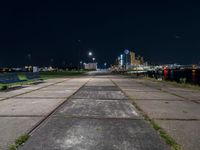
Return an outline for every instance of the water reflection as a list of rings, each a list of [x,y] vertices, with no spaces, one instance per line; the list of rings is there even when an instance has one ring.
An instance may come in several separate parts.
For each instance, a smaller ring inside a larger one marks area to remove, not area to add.
[[[196,70],[194,69],[192,69],[192,82],[195,83],[196,81]]]
[[[197,84],[199,84],[200,86],[200,69],[194,69],[196,68],[188,69],[166,69],[164,67],[162,71],[148,72],[148,76],[151,77],[153,77],[157,79],[157,78],[161,78],[172,81],[181,82],[183,80],[188,83]]]

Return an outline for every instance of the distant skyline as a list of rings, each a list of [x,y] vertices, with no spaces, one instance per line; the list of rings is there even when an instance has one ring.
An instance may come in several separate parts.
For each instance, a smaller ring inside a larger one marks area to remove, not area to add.
[[[90,0],[58,1],[53,0],[45,1],[10,1],[0,2],[0,66],[20,66],[30,64],[41,66],[47,66],[51,64],[58,66],[69,64],[76,65],[81,61],[86,62],[89,60],[87,52],[92,51],[97,61],[101,64],[105,62],[112,64],[119,55],[127,48],[144,57],[145,61],[156,63],[172,63],[191,64],[200,62],[200,1],[184,0],[154,1],[118,1],[114,0],[106,1],[103,0],[99,1]]]

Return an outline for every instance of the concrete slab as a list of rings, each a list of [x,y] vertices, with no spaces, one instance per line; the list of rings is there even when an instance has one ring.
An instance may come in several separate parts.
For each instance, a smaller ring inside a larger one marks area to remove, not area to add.
[[[13,97],[13,96],[21,94],[35,90],[42,88],[48,85],[45,83],[42,84],[34,85],[29,85],[23,88],[18,89],[9,91],[7,92],[0,92],[0,97],[4,97],[5,98],[9,97]]]
[[[173,119],[174,120],[159,120],[159,124],[182,145],[186,145],[186,149],[196,150],[198,146],[199,121],[190,121],[200,118],[200,105],[183,99],[167,92],[188,96],[196,100],[199,96],[197,91],[186,91],[167,85],[150,81],[134,79],[128,79],[117,76],[94,76],[87,84],[62,107],[36,130],[32,133],[33,135],[21,149],[74,149],[92,149],[127,150],[155,150],[168,149],[153,129],[140,118],[134,116],[135,108],[129,103],[128,98],[111,82],[110,77],[116,83],[127,93],[131,96],[139,98],[136,102],[138,106],[144,110],[148,114],[150,118]],[[23,97],[19,97],[9,100],[3,101],[8,103],[0,103],[0,118],[5,118],[9,116],[13,118],[17,116],[20,118],[27,115],[34,116],[43,116],[56,107],[60,102],[64,100],[63,96],[70,95],[70,91],[75,91],[90,79],[85,77],[83,78],[75,78],[50,86],[41,89],[27,94]],[[30,90],[42,85],[34,85],[26,89]],[[51,80],[41,86],[56,82]],[[169,90],[166,92],[159,91],[159,89]],[[56,99],[57,96],[62,99]],[[184,123],[180,121],[185,120]],[[190,93],[196,93],[193,95]],[[31,98],[25,98],[29,96]],[[20,125],[16,123],[20,128]],[[1,123],[0,130],[1,132]]]
[[[109,82],[93,82],[91,81],[87,83],[86,86],[115,86],[111,81]]]
[[[84,90],[89,91],[89,90],[92,91],[120,91],[120,89],[118,87],[114,86],[85,86],[80,89],[82,90],[86,91]]]
[[[90,78],[92,79],[88,82],[111,82],[110,79],[106,78],[108,79],[104,78],[100,78],[96,77],[94,78]]]
[[[71,84],[80,84],[84,83],[88,81],[88,79],[83,79],[78,78],[74,79],[71,79],[64,82],[58,84],[66,83]]]
[[[58,83],[60,82],[48,82],[46,79],[44,82],[37,84],[38,83],[34,84],[29,85],[31,86],[40,87],[50,86]]]
[[[67,80],[56,84],[57,85],[66,85],[68,83],[73,83],[68,81],[72,81],[75,82],[71,79]],[[79,83],[79,79],[77,79],[77,83]]]
[[[96,78],[91,78],[89,82],[111,82],[110,79],[106,78],[100,78],[96,77],[98,78],[94,77]]]
[[[92,99],[101,99],[110,100],[108,99],[117,100],[124,100],[129,99],[120,91],[81,91],[83,90],[79,91],[76,93],[77,94],[72,97],[75,98],[82,98],[87,99],[85,98]]]
[[[141,80],[139,81],[143,83],[143,85],[147,85],[151,88],[154,88],[161,89],[170,93],[172,93],[178,95],[179,95],[186,98],[186,99],[193,100],[200,100],[200,92],[197,90],[187,88],[175,87],[172,85],[168,84],[164,82],[155,82],[147,80]]]
[[[168,85],[164,83],[164,82],[156,80],[155,81],[146,79],[133,79],[133,81],[134,81],[141,84],[150,85],[154,86],[155,85],[166,85],[166,86]]]
[[[172,86],[164,82],[157,82],[145,80],[143,82],[143,86],[144,85],[155,88],[159,89],[171,87]]]
[[[44,87],[43,85],[31,85],[27,87],[24,89],[30,90],[30,91],[38,89]]]
[[[160,92],[141,92],[129,91],[125,90],[125,93],[130,97],[134,99],[138,99],[139,100],[141,99],[146,100],[144,99],[149,100],[185,100],[182,98],[177,96],[164,92],[158,91]]]
[[[108,84],[112,84],[112,81],[108,80],[103,80],[105,81],[101,80],[103,81],[93,81],[91,80],[86,83],[90,84],[94,84],[92,83],[97,84],[102,84],[107,83]]]
[[[54,109],[60,104],[64,101],[66,100],[64,99],[24,99],[15,99],[13,98],[8,100],[2,101],[0,101],[0,116],[18,116],[23,115],[21,116],[28,115],[32,116],[35,115],[46,115]]]
[[[87,82],[86,86],[103,86],[105,83],[105,86],[110,86],[108,85],[112,86],[116,86],[112,83],[114,82],[109,81],[99,82],[100,81],[95,82],[97,81],[93,81],[89,80],[91,81]]]
[[[79,99],[73,99],[69,100],[59,109],[55,115],[75,116],[85,117],[89,117],[108,118],[132,118],[139,119],[139,117],[136,111],[136,109],[129,101],[125,101],[107,100],[97,100]]]
[[[60,81],[62,81],[60,79],[58,80],[48,80],[43,83],[35,85],[30,85],[25,88],[21,89],[14,90],[9,92],[2,92],[0,93],[0,97],[3,96],[0,100],[4,97],[10,97],[14,96],[28,92],[30,92],[31,93],[24,94],[21,98],[19,97],[11,98],[4,101],[0,101],[0,139],[1,139],[0,144],[0,149],[5,150],[3,149],[7,149],[9,144],[13,144],[15,139],[22,134],[25,133],[31,128],[39,121],[53,110],[59,105],[67,99],[65,98],[69,96],[77,90],[77,88],[72,89],[74,90],[69,90],[61,88],[55,87],[55,85],[50,85]],[[26,98],[26,97],[30,96],[30,98]],[[54,90],[49,90],[52,88]],[[38,98],[41,96],[43,98]],[[36,90],[37,91],[32,91],[32,90]],[[49,89],[47,88],[52,87]]]
[[[71,79],[64,82],[62,82],[55,85],[82,85],[88,81],[90,79],[82,79],[76,78],[78,79]]]
[[[183,149],[184,150],[199,150],[200,146],[200,135],[199,137],[200,129],[200,121],[192,121],[174,120],[156,120],[157,123],[172,137],[180,144],[182,145]]]
[[[40,87],[49,86],[56,83],[57,82],[54,83],[45,82],[37,84],[32,84],[32,86],[36,86]]]
[[[181,96],[187,98],[185,99],[194,100],[200,100],[200,91],[188,89],[180,88],[166,88],[165,90],[171,93],[173,93]]]
[[[135,82],[134,80],[126,79],[128,78],[119,77],[117,78],[112,78],[112,82],[113,81],[117,83],[130,83],[130,81]]]
[[[156,89],[148,87],[143,86],[135,87],[126,86],[124,87],[125,86],[120,86],[121,89],[125,91],[129,91],[142,92],[161,92],[157,89]]]
[[[25,93],[31,91],[30,89],[22,88],[23,89],[9,91],[7,92],[1,92],[0,95],[1,99],[2,97],[5,98],[12,97],[17,95]]]
[[[139,87],[145,87],[145,86],[141,84],[137,84],[133,83],[131,81],[127,83],[119,83],[115,82],[118,86],[125,87],[136,87],[134,88]]]
[[[134,79],[129,79],[131,78],[127,79],[127,78],[122,79],[124,78],[121,78],[117,79],[113,79],[111,80],[119,84],[131,84],[129,83],[134,84],[140,84]]]
[[[169,150],[169,147],[165,145],[163,141],[159,137],[155,131],[149,127],[149,125],[143,121],[139,120],[118,120],[120,119],[115,120],[89,119],[53,117],[45,123],[37,130],[33,134],[30,138],[20,150],[39,150],[44,149],[48,150],[52,149],[67,150],[65,149],[76,150],[134,150],[149,150],[151,149],[156,150]]]
[[[176,87],[169,87],[163,90],[165,90],[171,92],[200,92],[197,90],[189,89]]]
[[[71,84],[83,84],[87,82],[89,80],[84,80],[76,79],[78,80],[73,79],[75,80],[70,80],[66,82],[63,82],[70,85]]]
[[[200,119],[200,105],[189,101],[177,101],[153,100],[137,100],[139,101],[135,101],[138,106],[146,113],[147,113],[150,118],[155,118],[172,119]]]
[[[73,82],[75,83],[67,83],[57,84],[55,85],[62,86],[69,86],[67,87],[74,86],[81,86],[85,84],[87,82],[79,83]]]
[[[72,87],[74,86],[79,87],[85,84],[83,83],[62,83],[64,84],[58,84],[60,85],[55,84],[58,86],[69,87],[73,86]]]
[[[18,96],[19,97],[23,97],[21,98],[26,97],[24,98],[28,97],[27,98],[29,97],[32,98],[30,97],[39,98],[66,98],[72,95],[75,91],[76,90],[69,90],[57,91],[56,89],[53,91],[44,91],[40,90],[34,91],[33,92]]]
[[[27,130],[30,130],[33,125],[34,127],[34,125],[43,118],[39,117],[0,117],[0,149],[2,150],[6,150],[10,144],[13,144],[16,138],[23,134],[27,132]]]
[[[71,79],[69,78],[55,78],[53,79],[48,79],[44,81],[50,83],[55,83],[65,81]]]
[[[53,85],[55,86],[51,86],[44,88],[42,88],[41,91],[45,91],[50,90],[48,91],[53,90],[57,89],[55,90],[59,91],[57,90],[76,90],[80,88],[80,86],[74,85],[69,85],[71,86],[67,85]]]

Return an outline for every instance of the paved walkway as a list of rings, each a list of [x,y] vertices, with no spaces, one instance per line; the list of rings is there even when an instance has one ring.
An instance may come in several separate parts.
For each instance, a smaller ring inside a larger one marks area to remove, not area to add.
[[[112,80],[132,99],[133,99],[135,104],[146,114],[158,124],[172,137],[181,145],[183,150],[200,150],[200,91],[198,90],[183,88],[174,86],[169,84],[165,82],[157,82],[149,80],[139,79],[116,78]]]
[[[200,144],[200,91],[176,87],[166,83],[140,79],[133,79],[119,76],[103,75],[99,76],[86,76],[79,78],[53,79],[41,84],[29,86],[25,88],[7,92],[0,92],[0,149],[6,149],[9,144],[13,143],[14,139],[24,133],[30,132],[31,137],[20,150],[55,150],[65,150],[67,149],[74,150],[167,150],[171,149],[163,141],[156,132],[142,117],[138,111],[134,106],[135,105],[158,124],[186,150],[199,150]],[[134,105],[130,104],[134,101]]]
[[[47,80],[43,83],[36,85],[27,86],[21,89],[15,90],[8,92],[0,92],[0,146],[0,150],[4,150],[8,148],[8,145],[13,144],[15,139],[21,135],[30,131],[41,121],[49,115],[52,111],[66,100],[70,96],[80,88],[84,84],[88,81],[89,78],[79,78],[73,79],[67,78],[63,79],[51,79]]]
[[[100,76],[98,77],[94,77],[85,85],[79,90],[54,113],[36,130],[31,134],[31,138],[19,149],[26,150],[42,150],[40,149],[49,150],[68,150],[66,149],[75,150],[149,150],[169,150],[169,147],[162,141],[158,135],[142,117],[138,115],[136,108],[132,105],[125,94],[106,76]]]

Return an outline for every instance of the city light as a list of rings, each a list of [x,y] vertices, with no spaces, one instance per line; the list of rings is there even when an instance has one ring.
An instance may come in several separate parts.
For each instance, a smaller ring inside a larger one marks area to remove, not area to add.
[[[125,49],[124,52],[126,55],[129,54],[129,50],[127,49]]]
[[[120,64],[122,67],[123,63],[123,54],[121,54],[120,57]]]
[[[92,52],[89,52],[88,55],[91,56],[92,56]]]

